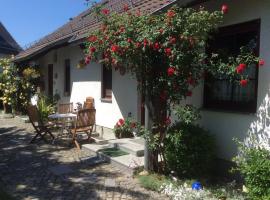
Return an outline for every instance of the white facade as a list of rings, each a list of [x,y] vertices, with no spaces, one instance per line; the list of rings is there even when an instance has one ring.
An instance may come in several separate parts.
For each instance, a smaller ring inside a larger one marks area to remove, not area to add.
[[[206,110],[203,109],[202,116],[201,125],[210,130],[210,132],[216,135],[218,151],[221,158],[230,159],[236,152],[236,146],[232,140],[234,137],[243,140],[248,137],[248,132],[256,133],[258,137],[264,138],[263,141],[269,145],[270,131],[270,103],[270,58],[269,54],[270,50],[270,41],[269,37],[270,29],[270,1],[264,0],[259,1],[253,0],[245,0],[231,1],[220,0],[209,2],[203,5],[209,9],[214,10],[220,10],[222,4],[227,3],[229,7],[229,12],[225,17],[223,26],[240,23],[257,19],[261,19],[260,52],[260,56],[267,64],[259,69],[258,90],[257,113],[251,114],[246,114],[234,112],[222,112]],[[117,72],[113,72],[112,87],[113,92],[112,103],[105,103],[101,101],[101,68],[100,64],[94,63],[89,64],[85,69],[77,69],[76,66],[79,60],[83,59],[83,51],[77,46],[68,46],[56,50],[52,50],[38,61],[44,73],[44,79],[46,83],[46,88],[48,88],[47,81],[47,68],[48,64],[54,64],[54,92],[60,93],[62,102],[83,102],[87,96],[95,97],[95,104],[97,111],[97,124],[111,129],[119,118],[127,117],[130,112],[133,118],[139,120],[140,113],[139,104],[140,104],[136,81],[129,76],[122,76]],[[64,59],[71,59],[71,82],[72,84],[71,97],[64,97]],[[191,102],[199,107],[203,107],[203,87],[202,85],[193,91],[193,97],[187,99],[187,103]]]
[[[270,41],[269,37],[270,29],[270,1],[266,0],[257,1],[255,0],[243,0],[229,1],[220,0],[216,1],[211,1],[203,5],[207,8],[213,10],[220,10],[222,4],[226,3],[229,7],[229,11],[227,15],[225,15],[223,26],[240,23],[257,19],[261,19],[260,46],[260,57],[265,60],[265,66],[259,68],[258,85],[257,113],[251,114],[246,114],[234,112],[221,112],[206,110],[202,110],[202,120],[201,122],[202,126],[210,130],[210,132],[216,135],[217,142],[217,146],[219,150],[219,156],[226,159],[230,159],[236,153],[236,146],[232,139],[237,138],[243,140],[248,138],[249,133],[255,133],[265,145],[270,146],[270,70],[270,58],[269,54],[270,50]],[[191,100],[201,108],[203,104],[203,87],[198,87]]]
[[[127,118],[130,114],[132,118],[136,120],[138,119],[138,101],[137,82],[128,75],[122,76],[117,72],[113,71],[112,84],[112,102],[108,103],[101,100],[101,76],[102,68],[100,64],[92,62],[83,69],[79,69],[76,67],[80,60],[84,59],[83,51],[77,46],[70,45],[56,50],[51,51],[37,61],[43,72],[43,76],[45,84],[46,92],[48,92],[48,65],[53,63],[53,80],[54,94],[58,93],[61,97],[60,102],[73,102],[75,107],[77,102],[83,103],[87,97],[92,97],[95,99],[96,117],[96,124],[102,126],[109,128],[113,128],[117,121],[121,118]],[[71,96],[64,96],[64,71],[65,59],[70,59],[71,67]]]

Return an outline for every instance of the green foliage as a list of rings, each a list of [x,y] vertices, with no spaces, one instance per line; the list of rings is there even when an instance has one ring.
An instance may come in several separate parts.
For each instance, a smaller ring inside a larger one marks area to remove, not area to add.
[[[259,148],[252,147],[248,147],[243,144],[238,144],[241,146],[239,146],[241,153],[240,155],[234,158],[235,163],[236,161],[237,167],[235,170],[239,171],[242,175],[244,179],[246,187],[248,188],[248,195],[249,195],[251,199],[258,200],[263,200],[270,199],[270,152],[267,150]]]
[[[201,118],[201,117],[200,113],[198,109],[191,105],[182,106],[180,105],[181,106],[176,106],[175,110],[174,110],[176,115],[180,121],[186,124],[190,124],[195,122],[199,119]]]
[[[165,159],[167,163],[168,170],[173,170],[178,176],[187,177],[193,177],[204,176],[208,175],[213,166],[213,162],[215,157],[215,141],[212,135],[202,128],[196,125],[181,123],[176,123],[169,129],[164,141],[165,155]]]
[[[114,127],[114,130],[113,130],[115,134],[116,138],[129,138],[134,137],[133,133],[135,130],[137,126],[137,123],[132,121],[131,120],[127,118],[126,120],[122,119],[119,119],[119,120]]]
[[[37,105],[42,121],[48,121],[48,116],[53,113],[55,112],[56,108],[56,102],[52,101],[54,100],[52,99],[41,93],[40,95],[39,93]]]
[[[145,188],[151,190],[156,191],[160,191],[161,186],[166,182],[168,182],[168,178],[167,178],[164,176],[156,174],[150,174],[148,175],[139,175],[138,178],[140,185]]]
[[[18,111],[25,111],[26,107],[29,103],[31,98],[35,93],[37,88],[36,88],[40,75],[39,71],[31,67],[27,67],[25,68],[21,71],[13,64],[12,64],[10,59],[8,58],[4,58],[0,59],[0,66],[2,67],[3,71],[0,78],[0,90],[2,91],[2,95],[1,99],[5,105],[6,104],[12,106],[12,108]]]

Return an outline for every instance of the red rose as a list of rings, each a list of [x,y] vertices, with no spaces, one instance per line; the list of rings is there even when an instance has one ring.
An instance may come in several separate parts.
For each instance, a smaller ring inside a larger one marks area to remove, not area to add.
[[[246,65],[247,64],[241,64],[236,68],[236,72],[239,74],[243,73],[244,69],[245,71]]]
[[[240,81],[240,85],[243,87],[245,87],[247,85],[248,81],[249,80],[244,79]]]
[[[144,39],[144,43],[143,41],[144,45],[145,48],[148,44],[149,43],[147,39]]]
[[[133,121],[130,125],[131,128],[136,128],[136,123],[134,122]]]
[[[89,37],[88,40],[90,42],[96,42],[98,38],[96,37],[98,36],[93,35]]]
[[[101,10],[102,14],[107,15],[111,12],[110,11],[109,9],[103,9]]]
[[[129,37],[127,41],[130,43],[132,42],[132,39],[130,38]]]
[[[159,31],[161,35],[164,31],[162,28],[161,28]]]
[[[122,126],[125,122],[125,120],[123,119],[118,119],[120,120],[116,123],[120,126]]]
[[[263,66],[265,63],[266,62],[262,59],[260,60],[259,61],[259,66]]]
[[[222,4],[222,9],[221,9],[223,14],[227,14],[229,9],[228,8],[228,7],[225,3],[223,6]]]
[[[168,127],[171,123],[171,121],[170,117],[168,117],[165,119],[165,123]]]
[[[165,51],[165,53],[168,55],[166,56],[171,56],[172,53],[170,48],[166,48]]]
[[[187,97],[191,97],[192,95],[192,91],[188,91],[186,94]]]
[[[125,32],[125,27],[123,26],[120,27],[120,32],[123,32],[121,33]]]
[[[167,17],[169,18],[173,18],[175,16],[175,12],[173,10],[169,10],[167,13]]]
[[[112,45],[111,50],[113,52],[118,52],[119,50],[119,46],[117,45]]]
[[[175,44],[176,42],[176,38],[175,37],[171,37],[170,40],[170,42],[171,44]]]
[[[141,43],[139,42],[137,42],[136,45],[137,48],[140,48],[141,47]]]
[[[90,63],[91,59],[90,55],[89,57],[88,55],[85,59],[85,64],[88,65]]]
[[[90,47],[90,50],[93,54],[96,50],[96,48],[94,47]]]
[[[175,74],[175,67],[169,67],[167,71],[168,76],[171,76]]]
[[[129,8],[128,4],[124,4],[123,9],[126,13],[129,9]]]
[[[157,42],[156,42],[153,47],[154,47],[155,50],[159,50],[160,48],[160,44]]]
[[[188,77],[187,82],[191,85],[195,85],[195,81],[192,77]]]

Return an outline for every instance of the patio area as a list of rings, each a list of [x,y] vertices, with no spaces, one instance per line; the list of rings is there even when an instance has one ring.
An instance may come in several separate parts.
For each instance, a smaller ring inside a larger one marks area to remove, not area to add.
[[[155,192],[148,191],[140,187],[137,181],[130,175],[122,173],[121,169],[98,158],[95,154],[85,150],[84,147],[79,153],[74,146],[70,147],[63,142],[58,142],[54,145],[45,143],[41,141],[33,144],[28,144],[34,133],[31,124],[26,124],[16,117],[12,119],[0,119],[0,147],[1,151],[0,158],[0,184],[1,188],[5,188],[5,191],[10,194],[16,199],[81,199],[166,199],[166,196],[162,196]]]

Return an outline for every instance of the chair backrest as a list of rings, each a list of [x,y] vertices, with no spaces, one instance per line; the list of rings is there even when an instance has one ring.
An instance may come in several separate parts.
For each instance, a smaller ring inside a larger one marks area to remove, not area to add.
[[[40,114],[36,105],[28,105],[27,107],[27,111],[29,118],[30,121],[34,127],[38,126],[42,126],[43,124],[43,123],[40,117]]]
[[[68,113],[72,113],[73,111],[73,103],[72,102],[70,103],[65,103],[59,104],[58,111],[58,113],[63,114]]]
[[[94,109],[82,109],[77,112],[76,126],[77,130],[79,128],[83,128],[87,127],[92,126],[95,124],[95,120],[96,110]]]
[[[83,109],[93,109],[94,107],[93,103],[91,102],[84,102],[83,107]]]

